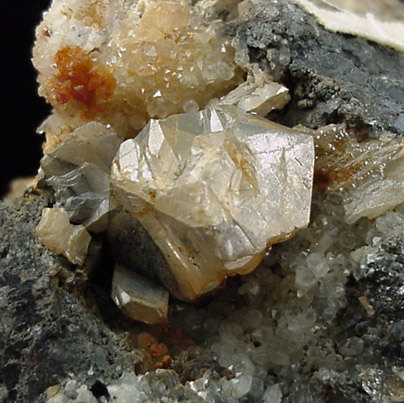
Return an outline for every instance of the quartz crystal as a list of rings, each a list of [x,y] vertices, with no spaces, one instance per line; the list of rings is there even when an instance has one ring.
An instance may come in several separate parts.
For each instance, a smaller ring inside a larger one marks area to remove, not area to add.
[[[73,223],[79,223],[96,232],[105,231],[107,224],[108,213],[113,207],[109,198],[110,188],[110,168],[112,160],[118,149],[120,142],[115,132],[110,128],[96,122],[91,122],[75,130],[67,140],[52,151],[45,155],[41,161],[40,174],[40,185],[50,187],[55,193],[56,207],[63,207]]]
[[[69,219],[65,211],[60,208],[45,208],[42,212],[42,218],[36,229],[36,235],[42,244],[57,254],[63,254],[71,263],[79,265],[83,265],[86,257],[89,244],[91,239],[90,235],[82,225],[74,225],[70,224]]]
[[[112,287],[112,299],[123,312],[129,317],[136,320],[140,320],[146,323],[151,324],[159,323],[165,320],[167,316],[169,295],[167,290],[151,282],[139,275],[119,265],[115,265]]]
[[[121,206],[140,221],[164,255],[177,282],[182,299],[193,300],[217,287],[229,275],[248,273],[256,267],[270,245],[290,238],[297,229],[307,226],[309,219],[314,158],[314,150],[312,137],[244,112],[235,106],[223,105],[197,112],[174,115],[162,120],[151,120],[136,139],[123,142],[112,165],[111,179],[114,195]]]

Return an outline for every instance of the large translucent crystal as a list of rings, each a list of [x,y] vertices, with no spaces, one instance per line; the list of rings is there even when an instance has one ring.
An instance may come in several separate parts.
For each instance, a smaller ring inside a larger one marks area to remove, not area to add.
[[[121,146],[113,163],[111,178],[114,195],[123,207],[140,221],[164,255],[177,282],[181,299],[192,300],[215,288],[229,275],[248,273],[258,265],[269,245],[288,239],[297,229],[307,226],[309,218],[314,158],[314,149],[312,137],[246,113],[233,106],[220,106],[198,112],[171,116],[163,120],[151,120],[135,140],[126,140]]]

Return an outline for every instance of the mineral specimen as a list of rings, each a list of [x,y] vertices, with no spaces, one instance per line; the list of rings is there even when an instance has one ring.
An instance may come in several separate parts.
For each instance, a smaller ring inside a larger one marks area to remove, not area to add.
[[[36,234],[41,243],[57,254],[62,254],[71,262],[78,265],[82,265],[84,263],[91,238],[90,234],[86,230],[82,225],[74,225],[70,224],[69,219],[65,211],[60,208],[44,208],[42,214],[42,218],[36,229]]]
[[[75,130],[67,140],[52,151],[46,154],[41,161],[39,186],[48,186],[55,192],[56,202],[56,207],[63,207],[72,222],[82,224],[90,230],[98,232],[106,230],[108,213],[114,207],[110,200],[110,182],[109,175],[111,163],[120,144],[120,140],[112,129],[96,122],[91,122]]]
[[[243,72],[234,63],[234,50],[227,39],[220,36],[220,22],[204,21],[192,11],[186,2],[174,1],[113,1],[101,0],[93,2],[78,0],[54,1],[36,32],[37,40],[35,45],[33,62],[39,73],[40,92],[54,108],[54,113],[41,128],[47,135],[46,150],[50,150],[65,139],[71,131],[86,122],[94,120],[109,124],[123,137],[133,137],[145,124],[150,117],[162,118],[171,114],[197,110],[215,97],[223,95],[242,81]]]
[[[166,320],[168,308],[168,301],[169,295],[167,290],[154,284],[141,276],[119,265],[115,266],[112,287],[112,298],[114,301],[127,316],[133,319],[142,321],[149,324],[153,324],[160,323]]]
[[[289,102],[290,98],[288,89],[284,86],[275,82],[268,82],[260,86],[255,83],[246,81],[230,92],[219,102],[222,104],[226,104],[235,105],[247,112],[253,112],[265,117],[269,112],[275,109],[281,109]]]
[[[224,292],[200,305],[174,303],[169,320],[170,329],[186,331],[204,354],[193,353],[181,344],[179,350],[166,343],[173,362],[161,360],[161,369],[141,375],[147,364],[133,366],[139,358],[141,325],[125,323],[115,316],[104,287],[95,297],[103,320],[88,306],[89,300],[65,290],[49,278],[48,272],[62,269],[63,261],[54,257],[32,237],[31,228],[38,220],[38,211],[51,202],[47,194],[26,196],[17,206],[7,207],[0,204],[0,295],[1,327],[0,401],[43,401],[45,388],[50,402],[95,401],[134,401],[307,402],[372,402],[403,401],[404,285],[404,204],[395,206],[402,194],[403,162],[398,138],[403,135],[402,78],[403,54],[356,37],[329,32],[293,1],[285,0],[197,0],[187,2],[202,15],[220,16],[233,42],[244,45],[240,66],[256,65],[290,85],[292,102],[283,113],[274,115],[287,125],[302,124],[317,128],[331,122],[348,123],[350,130],[325,128],[314,135],[317,146],[316,179],[310,225],[297,233],[294,238],[275,247],[257,270],[230,283]],[[99,62],[105,49],[102,45],[89,54],[92,64],[76,49],[60,51],[55,67],[48,65],[50,78],[62,79],[65,73],[64,62],[77,61],[56,88],[64,95],[76,97],[56,107],[57,111],[47,123],[48,150],[70,138],[70,133],[85,120],[85,102],[77,100],[86,88],[71,85],[77,75],[89,83],[89,105],[110,106],[115,93],[105,100],[114,86],[110,79],[99,85],[110,67]],[[135,8],[134,4],[144,3],[152,8],[159,3],[145,0],[88,1],[74,2],[67,0],[47,16],[57,19],[49,32],[40,32],[54,49],[42,48],[40,55],[56,55],[60,41],[62,50],[77,31],[70,22],[93,21],[83,38],[83,50],[98,35],[109,34],[96,26],[99,20],[108,20],[120,32],[121,13],[108,14],[113,7]],[[114,257],[128,258],[125,266],[131,269],[141,264],[145,273],[154,266],[171,274],[162,253],[145,233],[134,215],[117,210],[110,214],[109,236],[115,241],[109,244]],[[152,202],[153,191],[144,214],[166,219]],[[375,205],[393,209],[374,219],[368,219]],[[98,271],[91,281],[94,289],[105,279]],[[93,120],[106,121],[107,110],[97,112]],[[157,355],[166,341],[156,334]],[[143,255],[123,256],[131,249],[147,252]],[[123,120],[116,122],[125,126],[130,113],[123,109]],[[84,10],[78,20],[72,17],[80,7]],[[354,207],[354,215],[348,216],[347,205]],[[197,108],[191,101],[186,106],[189,111]],[[248,163],[241,175],[252,172]],[[129,298],[139,301],[139,290]],[[208,179],[215,185],[219,174]],[[204,361],[205,353],[216,360]],[[386,139],[387,130],[397,134]],[[168,217],[171,222],[180,222],[178,218]],[[242,12],[237,19],[237,3]],[[131,191],[134,201],[141,199]],[[137,192],[138,186],[127,179]]]
[[[126,140],[121,146],[113,163],[111,177],[113,192],[119,204],[142,223],[164,255],[177,282],[180,292],[179,298],[192,301],[217,287],[228,275],[250,273],[258,264],[270,245],[290,238],[297,229],[305,227],[309,221],[314,155],[313,139],[309,136],[246,113],[235,107],[223,105],[197,112],[171,116],[162,120],[151,120],[135,140]]]

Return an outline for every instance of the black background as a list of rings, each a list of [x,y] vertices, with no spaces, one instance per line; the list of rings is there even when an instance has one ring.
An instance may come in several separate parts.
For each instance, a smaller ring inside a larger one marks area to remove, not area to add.
[[[31,62],[31,56],[34,39],[35,26],[41,21],[43,11],[49,7],[50,0],[35,0],[31,1],[17,0],[3,5],[0,42],[1,50],[0,110],[1,115],[0,138],[0,196],[7,190],[8,182],[13,178],[32,175],[36,173],[42,153],[41,147],[44,138],[36,133],[36,129],[49,113],[51,108],[37,94],[36,73]]]

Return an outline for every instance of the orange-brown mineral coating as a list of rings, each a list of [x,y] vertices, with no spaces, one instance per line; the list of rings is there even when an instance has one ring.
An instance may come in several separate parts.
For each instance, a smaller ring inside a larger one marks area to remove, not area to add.
[[[381,174],[387,161],[393,158],[400,149],[400,145],[396,140],[384,141],[366,138],[365,134],[358,130],[351,129],[349,133],[342,127],[332,125],[320,129],[314,133],[316,152],[316,158],[314,178],[314,183],[316,187],[333,191],[340,189],[351,189],[356,187],[367,178]]]
[[[95,114],[102,113],[105,109],[105,103],[112,95],[116,87],[116,81],[112,74],[112,69],[95,64],[87,54],[80,47],[70,47],[66,46],[58,50],[55,57],[56,68],[58,72],[51,81],[49,88],[49,99],[52,105],[56,107],[60,104],[65,104],[72,100],[76,101],[78,106],[85,117],[89,119],[93,118]]]
[[[228,39],[220,35],[220,23],[205,20],[193,12],[192,7],[181,1],[174,0],[144,1],[144,10],[136,6],[104,0],[93,0],[83,5],[80,0],[66,0],[66,7],[60,8],[56,0],[38,29],[33,61],[39,73],[40,92],[54,108],[52,118],[43,126],[47,136],[46,150],[50,150],[65,140],[71,130],[91,120],[111,125],[122,139],[134,137],[145,125],[150,118],[163,118],[172,114],[194,111],[204,107],[214,98],[222,96],[243,81],[245,74],[234,62],[235,52]]]
[[[314,183],[316,187],[322,189],[327,188],[331,185],[336,186],[344,184],[348,181],[361,170],[363,164],[357,164],[359,165],[352,166],[348,169],[343,168],[339,169],[335,167],[331,167],[327,169],[319,170],[315,171],[314,176]]]

